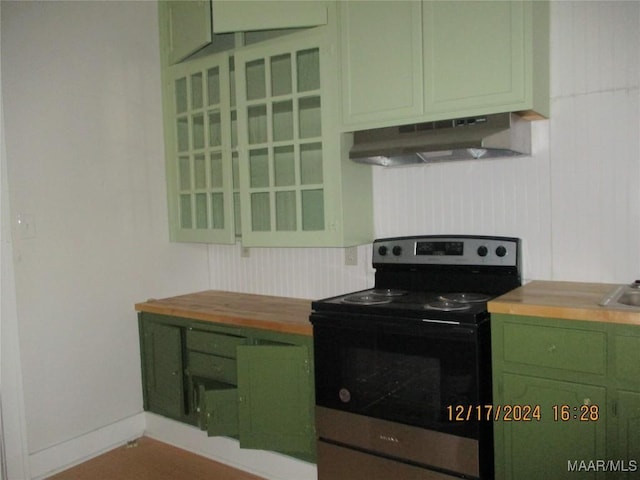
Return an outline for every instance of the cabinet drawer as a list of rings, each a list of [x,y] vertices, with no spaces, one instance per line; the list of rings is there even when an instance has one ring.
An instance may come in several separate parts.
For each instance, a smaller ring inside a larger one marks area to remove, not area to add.
[[[232,384],[237,384],[237,372],[236,361],[233,359],[206,354],[198,352],[188,352],[188,371],[191,376],[197,376]]]
[[[504,328],[504,361],[568,371],[603,375],[606,370],[606,333],[565,328],[505,323]]]
[[[635,385],[640,385],[640,337],[635,336],[615,335],[615,377],[619,380],[630,382]]]
[[[187,332],[187,350],[195,351],[232,358],[236,358],[236,346],[245,344],[245,338],[236,336],[190,329]]]

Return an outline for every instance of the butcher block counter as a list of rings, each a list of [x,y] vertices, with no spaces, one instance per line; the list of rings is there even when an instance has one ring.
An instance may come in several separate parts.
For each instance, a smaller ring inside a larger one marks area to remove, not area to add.
[[[640,308],[634,309],[616,308],[612,306],[603,307],[599,305],[600,301],[618,285],[612,284],[549,281],[533,281],[493,300],[488,303],[488,308],[491,313],[499,313],[550,318],[555,318],[614,323],[640,325]]]
[[[136,311],[168,315],[218,323],[255,328],[293,334],[312,335],[312,327],[309,321],[309,317],[311,310],[311,300],[210,290],[162,299],[151,299],[135,305]]]

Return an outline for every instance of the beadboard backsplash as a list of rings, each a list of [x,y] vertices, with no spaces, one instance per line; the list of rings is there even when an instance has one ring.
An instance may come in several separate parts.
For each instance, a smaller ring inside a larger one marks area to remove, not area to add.
[[[526,279],[572,280],[623,283],[640,277],[640,37],[640,2],[552,2],[551,81],[552,100],[551,119],[533,123],[534,152],[531,157],[460,162],[393,169],[375,168],[374,173],[375,237],[408,235],[461,233],[516,236],[523,239],[524,274]],[[310,298],[319,298],[370,287],[373,283],[370,245],[358,247],[358,266],[344,266],[344,249],[251,249],[249,258],[241,257],[239,247],[209,246],[211,288]]]

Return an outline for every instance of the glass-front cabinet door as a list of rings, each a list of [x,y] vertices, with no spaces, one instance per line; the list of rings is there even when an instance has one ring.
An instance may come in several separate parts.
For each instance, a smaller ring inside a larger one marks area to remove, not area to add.
[[[232,62],[227,54],[219,54],[194,62],[182,63],[171,68],[170,83],[172,113],[169,119],[172,123],[167,130],[175,133],[168,143],[168,186],[172,239],[180,241],[231,243],[235,242],[233,180],[233,159],[237,154],[234,142],[235,112],[231,107],[230,70]]]
[[[170,229],[172,241],[232,244],[240,238],[245,247],[341,247],[369,243],[372,237],[372,168],[349,161],[348,152],[352,138],[339,130],[339,99],[336,34],[327,27],[317,27],[211,55],[202,52],[180,63],[163,68],[163,87]]]
[[[242,238],[245,245],[305,243],[304,237],[310,240],[326,230],[325,203],[325,173],[323,160],[326,154],[323,127],[321,57],[323,48],[317,40],[301,39],[294,42],[280,42],[276,45],[243,50],[235,54],[238,110],[242,223]]]

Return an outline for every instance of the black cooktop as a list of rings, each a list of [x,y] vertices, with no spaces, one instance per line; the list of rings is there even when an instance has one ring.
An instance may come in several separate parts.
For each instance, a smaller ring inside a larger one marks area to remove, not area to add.
[[[487,318],[487,301],[491,299],[491,295],[468,292],[421,292],[390,289],[377,289],[373,288],[312,302],[312,309],[318,313],[343,314],[353,315],[419,319],[426,321],[430,320],[443,322],[460,323],[477,323]]]
[[[520,240],[512,237],[461,235],[425,235],[421,236],[387,238],[374,240],[372,264],[375,269],[375,284],[373,288],[312,302],[312,308],[315,312],[335,315],[368,316],[391,318],[407,318],[446,323],[478,323],[488,318],[487,301],[521,285],[521,256]]]

